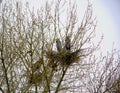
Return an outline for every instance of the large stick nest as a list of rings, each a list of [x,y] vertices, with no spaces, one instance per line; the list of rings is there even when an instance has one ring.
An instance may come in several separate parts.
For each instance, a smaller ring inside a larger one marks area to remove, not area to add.
[[[80,50],[77,50],[73,52],[71,52],[63,50],[63,51],[58,52],[54,51],[47,51],[46,53],[48,60],[49,58],[50,65],[51,63],[53,67],[54,64],[55,66],[58,65],[64,66],[68,66],[76,62],[78,62],[80,57],[79,56]]]

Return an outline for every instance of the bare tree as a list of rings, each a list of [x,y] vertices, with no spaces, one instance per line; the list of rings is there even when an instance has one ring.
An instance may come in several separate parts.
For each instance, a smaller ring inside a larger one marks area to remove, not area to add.
[[[119,86],[119,58],[116,58],[118,63],[116,65],[114,59],[114,51],[110,54],[112,55],[102,56],[102,54],[98,60],[94,53],[99,48],[101,40],[97,45],[94,45],[94,40],[96,29],[96,20],[92,14],[92,6],[89,2],[84,15],[82,21],[78,20],[76,8],[76,4],[72,4],[63,0],[57,0],[52,2],[46,2],[45,6],[41,7],[40,10],[37,10],[37,13],[29,8],[29,4],[27,2],[25,7],[23,8],[21,2],[16,2],[9,4],[10,3],[5,4],[4,8],[0,16],[0,74],[0,91],[3,93],[14,93],[18,92],[27,93],[31,92],[40,93],[56,93],[60,92],[77,93],[105,93],[109,92],[113,93],[119,89],[118,84]],[[62,16],[65,15],[64,21]]]
[[[119,93],[119,86],[120,88],[119,83],[120,85],[119,77],[120,75],[119,70],[120,68],[119,51],[116,51],[114,48],[110,54],[110,52],[106,55],[108,56],[102,56],[101,54],[100,58],[92,58],[95,60],[96,64],[94,65],[94,69],[90,69],[88,73],[89,73],[88,83],[86,84],[88,84],[87,89],[89,92],[90,93]]]

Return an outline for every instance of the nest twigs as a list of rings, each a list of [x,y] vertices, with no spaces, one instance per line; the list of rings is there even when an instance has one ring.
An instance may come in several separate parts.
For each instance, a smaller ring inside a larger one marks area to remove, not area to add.
[[[50,63],[48,64],[51,64],[53,68],[55,65],[55,67],[58,66],[66,67],[71,65],[71,64],[79,61],[79,57],[80,49],[77,50],[73,52],[63,51],[57,52],[53,51],[49,51],[45,54],[47,54],[47,58],[51,61],[49,61]]]

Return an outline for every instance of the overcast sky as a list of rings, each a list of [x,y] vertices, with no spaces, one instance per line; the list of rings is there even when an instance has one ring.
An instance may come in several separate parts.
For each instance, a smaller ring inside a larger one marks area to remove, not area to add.
[[[103,47],[105,47],[105,49],[111,49],[112,47],[113,42],[115,42],[115,47],[119,48],[120,50],[119,46],[120,46],[119,42],[120,38],[120,12],[119,13],[120,9],[120,0],[91,0],[93,4],[93,11],[97,17],[98,23],[98,25],[97,30],[102,32],[104,35],[104,39],[103,43],[104,41]],[[32,7],[33,5],[36,9],[38,8],[40,3],[46,1],[44,0],[20,0],[23,1],[27,1],[29,2]],[[77,2],[78,6],[78,8],[83,9],[81,8],[80,7],[86,8],[83,6],[87,3],[86,2],[85,0],[74,0]]]
[[[120,46],[119,42],[120,38],[119,34],[120,34],[119,28],[120,30],[120,11],[119,13],[120,9],[120,0],[91,0],[93,4],[93,12],[94,12],[96,17],[97,17],[98,22],[98,26],[97,30],[102,32],[104,35],[103,48],[104,46],[105,50],[110,50],[112,49],[112,45],[114,41],[115,43],[115,47],[120,49],[119,46]],[[85,9],[86,7],[86,3],[87,5],[86,1],[88,0],[74,0],[77,2],[78,6],[78,10]],[[41,1],[43,2],[44,0],[25,0],[31,3],[30,4],[36,7],[36,8],[39,7],[39,3],[41,3]],[[78,15],[79,17],[79,14]]]
[[[104,41],[103,48],[105,45],[106,49],[111,49],[112,47],[112,43],[115,42],[115,47],[118,49],[120,49],[119,46],[120,48],[120,42],[119,44],[120,36],[120,14],[119,10],[120,12],[120,0],[91,0],[93,1],[94,11],[96,13],[99,26],[98,24],[98,30],[101,30],[104,34]]]
[[[120,33],[119,29],[120,31],[120,0],[98,0],[105,8],[110,14],[110,17],[111,15],[115,22],[115,26],[116,25],[119,32],[118,31],[119,35]]]

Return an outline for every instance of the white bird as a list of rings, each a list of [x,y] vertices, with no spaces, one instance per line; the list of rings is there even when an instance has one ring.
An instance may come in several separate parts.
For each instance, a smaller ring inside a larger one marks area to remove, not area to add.
[[[65,40],[65,47],[67,51],[70,51],[71,47],[70,42],[71,41],[68,35]]]
[[[58,38],[56,41],[56,47],[58,51],[61,51],[62,47],[61,42]]]

